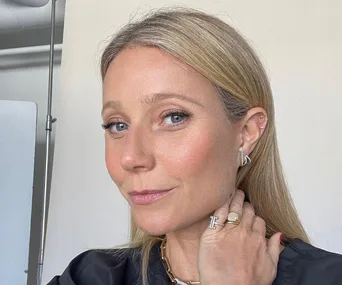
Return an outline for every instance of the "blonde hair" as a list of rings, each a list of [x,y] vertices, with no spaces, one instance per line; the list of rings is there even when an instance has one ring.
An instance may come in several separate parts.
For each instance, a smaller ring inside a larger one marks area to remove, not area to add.
[[[267,238],[277,232],[283,232],[285,242],[289,242],[297,237],[309,243],[309,239],[299,219],[291,198],[285,181],[278,150],[274,118],[274,108],[271,88],[265,71],[258,57],[244,38],[232,27],[215,17],[193,9],[177,9],[158,11],[137,22],[131,23],[123,27],[110,42],[103,53],[101,64],[101,73],[103,79],[110,64],[119,52],[130,46],[154,46],[192,67],[212,82],[224,104],[228,118],[232,121],[237,121],[243,118],[249,109],[258,106],[264,108],[268,115],[268,123],[263,135],[251,154],[252,164],[240,168],[237,174],[237,187],[245,191],[246,197],[254,207],[257,214],[265,220],[267,229]],[[139,229],[132,217],[131,222],[131,246],[141,248],[142,260],[143,284],[148,284],[147,272],[150,248],[162,238],[151,236]]]

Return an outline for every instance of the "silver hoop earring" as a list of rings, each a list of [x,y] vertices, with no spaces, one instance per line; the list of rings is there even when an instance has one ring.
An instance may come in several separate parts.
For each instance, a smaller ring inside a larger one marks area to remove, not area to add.
[[[239,148],[240,160],[240,165],[241,167],[251,163],[251,159],[248,155],[244,155],[243,150],[243,148],[241,147]]]

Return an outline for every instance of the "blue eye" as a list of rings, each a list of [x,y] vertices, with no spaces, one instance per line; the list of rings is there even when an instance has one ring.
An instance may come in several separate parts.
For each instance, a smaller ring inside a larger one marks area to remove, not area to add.
[[[172,112],[164,116],[164,122],[167,124],[177,124],[182,123],[185,119],[189,117],[189,114],[188,114],[184,112]]]
[[[120,122],[110,122],[102,124],[102,128],[109,131],[114,134],[122,132],[128,129],[128,125],[126,123]]]

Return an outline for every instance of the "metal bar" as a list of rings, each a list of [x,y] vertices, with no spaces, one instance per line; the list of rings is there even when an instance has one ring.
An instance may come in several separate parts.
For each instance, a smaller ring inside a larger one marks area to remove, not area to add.
[[[43,45],[41,46],[36,46],[24,47],[16,48],[4,49],[0,50],[0,57],[12,56],[21,55],[32,55],[44,53],[45,54],[49,52],[50,50],[50,45]],[[62,49],[62,44],[55,44],[54,47],[55,52],[57,51],[61,51]]]
[[[40,46],[34,47],[20,48],[5,50],[0,50],[0,71],[8,69],[14,69],[18,67],[31,67],[37,65],[49,65],[49,52],[50,48],[48,44],[47,46]],[[54,64],[60,64],[61,62],[62,44],[56,44],[54,50],[55,51],[54,58]]]
[[[45,166],[44,189],[42,208],[41,229],[41,235],[39,257],[37,275],[37,285],[42,285],[42,276],[44,259],[45,245],[47,217],[47,201],[48,183],[48,179],[50,159],[50,142],[51,138],[52,124],[57,120],[52,118],[51,114],[52,104],[53,74],[54,52],[55,26],[56,4],[56,0],[52,0],[51,17],[51,32],[50,45],[49,68],[49,73],[48,96],[47,112],[46,121],[46,131]]]

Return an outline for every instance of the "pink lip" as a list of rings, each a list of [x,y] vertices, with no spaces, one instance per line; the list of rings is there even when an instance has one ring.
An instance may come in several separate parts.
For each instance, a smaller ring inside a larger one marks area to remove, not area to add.
[[[145,205],[150,204],[155,201],[163,197],[164,196],[173,189],[167,189],[165,190],[149,190],[133,191],[129,193],[131,200],[134,204],[141,205]]]

